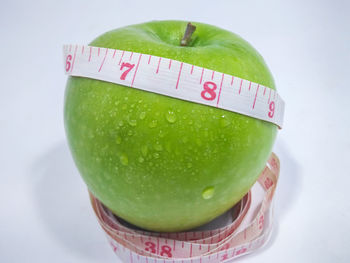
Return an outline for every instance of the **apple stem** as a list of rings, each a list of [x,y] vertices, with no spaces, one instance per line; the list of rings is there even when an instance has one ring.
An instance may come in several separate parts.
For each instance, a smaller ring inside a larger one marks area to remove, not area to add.
[[[193,25],[189,22],[187,25],[184,35],[180,43],[181,46],[188,46],[189,43],[191,39],[192,34],[193,34],[196,29],[196,26]]]

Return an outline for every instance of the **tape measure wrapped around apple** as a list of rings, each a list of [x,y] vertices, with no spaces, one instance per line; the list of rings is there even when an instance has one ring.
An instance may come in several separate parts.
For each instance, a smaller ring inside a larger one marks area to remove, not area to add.
[[[89,46],[68,45],[64,46],[65,71],[69,76],[65,99],[65,126],[69,144],[76,164],[89,189],[97,215],[106,209],[128,222],[144,229],[162,232],[177,232],[191,229],[209,222],[231,208],[242,199],[257,180],[269,157],[278,128],[283,124],[284,103],[276,91],[272,77],[261,56],[245,41],[233,33],[208,25],[196,23],[197,31],[190,23],[182,40],[181,39],[187,23],[180,21],[157,21],[122,28],[108,32],[94,40]],[[103,218],[98,217],[103,226]]]

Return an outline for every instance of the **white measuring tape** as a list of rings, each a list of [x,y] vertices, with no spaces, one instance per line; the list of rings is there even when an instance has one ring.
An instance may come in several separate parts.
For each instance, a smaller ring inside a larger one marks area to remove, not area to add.
[[[231,209],[232,215],[232,221],[227,225],[216,230],[164,233],[150,232],[138,230],[124,225],[115,215],[105,207],[90,193],[91,202],[100,224],[106,233],[114,252],[121,258],[123,262],[134,263],[204,263],[225,262],[250,253],[264,245],[269,238],[272,227],[272,209],[270,205],[272,200],[278,179],[280,166],[279,161],[276,155],[272,154],[258,180],[249,193],[236,205]]]
[[[72,45],[64,45],[64,49],[65,70],[68,75],[90,78],[114,83],[164,95],[188,101],[199,103],[235,112],[276,124],[280,129],[283,124],[284,102],[276,91],[259,84],[233,76],[171,59],[121,50],[112,49],[88,46]]]

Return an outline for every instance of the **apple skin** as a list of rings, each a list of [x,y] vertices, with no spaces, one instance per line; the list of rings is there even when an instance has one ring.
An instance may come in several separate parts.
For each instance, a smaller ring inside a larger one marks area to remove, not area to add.
[[[97,80],[78,77],[69,77],[66,88],[64,115],[67,138],[75,162],[90,191],[107,207],[117,215],[127,221],[142,228],[155,231],[179,231],[191,229],[208,222],[228,210],[246,194],[257,179],[271,152],[277,130],[276,126],[270,123],[228,111]],[[165,57],[204,67],[252,81],[275,89],[273,78],[263,59],[253,47],[240,37],[230,32],[207,24],[193,23],[197,28],[188,46],[182,48],[179,44],[185,30],[187,22],[181,21],[153,21],[146,23],[129,26],[108,32],[95,39],[90,45],[94,46],[131,51]]]

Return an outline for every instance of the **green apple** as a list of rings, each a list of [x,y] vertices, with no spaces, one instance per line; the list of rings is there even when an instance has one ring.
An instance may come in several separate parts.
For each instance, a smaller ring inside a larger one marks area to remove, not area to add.
[[[244,196],[256,181],[271,152],[277,129],[273,124],[236,113],[220,109],[139,90],[111,83],[80,77],[69,77],[65,97],[65,127],[71,151],[76,164],[90,191],[107,207],[118,216],[131,223],[145,229],[156,231],[178,231],[191,229],[208,222],[228,210]],[[187,21],[155,21],[146,23],[128,26],[105,33],[89,44],[93,46],[131,51],[169,58],[229,74],[261,84],[275,90],[273,78],[263,59],[251,45],[235,34],[217,27],[200,23],[193,23],[198,28],[182,47],[180,43],[186,29]]]

